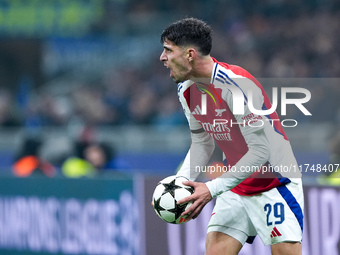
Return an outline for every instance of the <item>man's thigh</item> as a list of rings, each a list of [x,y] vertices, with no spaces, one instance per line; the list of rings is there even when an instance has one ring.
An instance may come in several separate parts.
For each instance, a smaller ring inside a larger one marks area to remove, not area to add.
[[[301,255],[302,253],[302,247],[301,243],[297,242],[285,242],[281,243],[275,244],[271,246],[272,255]]]
[[[207,232],[220,232],[232,237],[237,240],[243,245],[247,240],[250,241],[249,237],[256,235],[256,232],[250,220],[242,202],[239,195],[238,195],[230,191],[220,195],[217,199],[212,215],[209,222]]]
[[[237,255],[241,249],[242,245],[239,241],[232,237],[223,233],[212,231],[214,232],[210,232],[207,234],[206,243],[206,255]]]

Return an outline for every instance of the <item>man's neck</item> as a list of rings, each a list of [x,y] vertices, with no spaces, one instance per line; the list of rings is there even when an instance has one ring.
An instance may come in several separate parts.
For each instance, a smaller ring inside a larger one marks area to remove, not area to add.
[[[212,58],[208,55],[199,59],[195,64],[195,69],[194,67],[193,73],[190,79],[196,82],[198,81],[203,82],[205,81],[209,83],[212,75],[213,69],[215,63]]]

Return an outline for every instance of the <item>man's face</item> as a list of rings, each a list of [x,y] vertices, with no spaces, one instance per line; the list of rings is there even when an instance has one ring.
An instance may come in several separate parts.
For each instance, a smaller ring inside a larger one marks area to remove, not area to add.
[[[162,61],[165,66],[170,69],[170,75],[176,83],[182,82],[188,79],[189,79],[189,73],[191,70],[191,66],[188,60],[187,55],[187,51],[184,47],[180,47],[176,45],[172,42],[167,39],[166,38],[163,45],[164,49],[160,57],[160,61]]]

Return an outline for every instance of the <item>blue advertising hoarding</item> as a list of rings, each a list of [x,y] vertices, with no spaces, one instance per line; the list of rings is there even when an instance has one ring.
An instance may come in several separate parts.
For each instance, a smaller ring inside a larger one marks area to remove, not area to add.
[[[133,190],[134,184],[132,179],[72,179],[58,178],[50,179],[33,177],[25,179],[11,178],[0,178],[0,254],[109,254],[139,254],[139,226],[138,207]]]

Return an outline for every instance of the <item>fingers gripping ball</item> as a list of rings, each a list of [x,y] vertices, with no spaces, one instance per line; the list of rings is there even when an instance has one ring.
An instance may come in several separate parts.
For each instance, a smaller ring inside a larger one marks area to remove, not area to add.
[[[192,187],[182,184],[183,181],[187,181],[187,178],[181,176],[177,177],[174,175],[165,178],[158,183],[153,194],[153,204],[155,211],[160,218],[165,221],[169,223],[176,224],[180,224],[184,223],[188,221],[183,217],[181,215],[185,210],[191,206],[192,202],[190,202],[178,205],[176,202],[194,193],[194,189]]]

